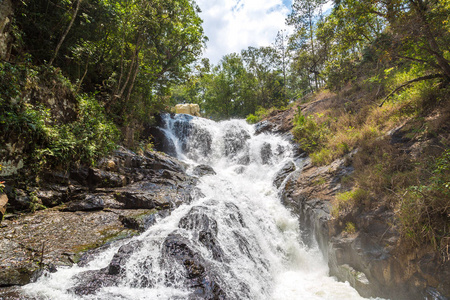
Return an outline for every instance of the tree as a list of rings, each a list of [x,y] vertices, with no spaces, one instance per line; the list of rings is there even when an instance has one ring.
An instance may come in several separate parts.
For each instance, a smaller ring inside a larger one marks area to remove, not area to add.
[[[316,24],[322,13],[321,11],[322,5],[327,1],[323,0],[294,0],[292,6],[292,11],[287,20],[288,25],[294,25],[296,32],[291,39],[291,44],[294,44],[290,48],[297,49],[302,48],[310,53],[310,66],[309,71],[313,76],[315,84],[315,89],[319,89],[319,76],[320,70],[319,59],[317,55],[317,49],[315,33]]]

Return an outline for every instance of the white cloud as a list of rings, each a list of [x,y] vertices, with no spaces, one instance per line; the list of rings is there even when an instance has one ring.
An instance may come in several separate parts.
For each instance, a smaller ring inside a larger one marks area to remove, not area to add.
[[[209,39],[204,56],[209,58],[213,64],[217,64],[222,57],[229,53],[235,52],[239,53],[242,49],[246,49],[250,46],[258,47],[263,46],[268,46],[274,42],[276,35],[279,30],[287,28],[285,24],[285,19],[290,11],[290,7],[285,5],[289,1],[277,0],[197,0],[197,3],[203,12],[199,16],[204,20],[203,27]]]

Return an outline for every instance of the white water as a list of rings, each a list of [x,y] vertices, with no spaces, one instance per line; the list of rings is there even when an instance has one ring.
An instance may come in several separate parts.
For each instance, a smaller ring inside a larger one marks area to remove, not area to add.
[[[296,299],[362,299],[355,290],[346,283],[341,283],[328,276],[328,267],[318,249],[304,247],[301,241],[298,222],[280,202],[278,192],[272,183],[275,175],[285,163],[293,158],[290,144],[278,136],[263,134],[255,136],[252,127],[243,121],[234,120],[217,123],[204,119],[179,115],[177,120],[167,120],[167,133],[174,141],[179,158],[190,165],[189,174],[198,163],[211,165],[218,175],[208,175],[200,178],[198,186],[205,196],[188,205],[183,205],[173,211],[171,215],[159,221],[140,236],[132,239],[142,241],[142,247],[136,250],[126,264],[126,271],[118,286],[102,288],[96,295],[80,297],[67,290],[77,285],[74,276],[88,270],[96,270],[107,267],[116,251],[129,240],[119,242],[100,255],[86,267],[60,268],[57,273],[43,275],[36,283],[27,285],[23,289],[29,296],[44,299],[188,299],[193,291],[184,285],[185,276],[183,267],[175,262],[166,260],[161,252],[165,238],[174,233],[191,240],[190,247],[200,254],[214,271],[220,286],[229,299],[277,299],[281,300]],[[200,207],[209,217],[217,222],[216,242],[222,252],[222,259],[215,259],[209,250],[199,243],[195,232],[178,227],[180,222],[194,207]],[[263,165],[261,150],[269,143],[272,154]],[[186,137],[186,131],[190,131],[190,135]],[[168,276],[174,280],[167,281]]]

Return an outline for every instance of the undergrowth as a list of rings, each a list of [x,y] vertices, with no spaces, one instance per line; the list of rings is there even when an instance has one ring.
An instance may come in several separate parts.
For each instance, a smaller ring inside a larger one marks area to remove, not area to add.
[[[113,150],[119,138],[119,132],[114,124],[108,120],[99,104],[93,95],[83,94],[77,94],[71,83],[54,68],[46,66],[36,66],[24,64],[13,64],[2,62],[0,66],[0,129],[2,133],[1,139],[2,145],[9,143],[18,143],[24,145],[23,149],[27,157],[25,169],[37,175],[44,170],[52,168],[66,169],[78,163],[94,164],[97,159]],[[43,95],[50,93],[56,97],[62,92],[75,95],[74,117],[69,120],[63,120],[57,121],[45,99],[39,99],[40,91]]]

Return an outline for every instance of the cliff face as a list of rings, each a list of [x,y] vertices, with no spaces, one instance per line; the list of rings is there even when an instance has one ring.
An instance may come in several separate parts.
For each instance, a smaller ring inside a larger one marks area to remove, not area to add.
[[[316,166],[303,154],[299,170],[286,181],[282,194],[282,202],[299,217],[304,243],[317,243],[323,254],[327,258],[331,274],[342,281],[348,281],[364,297],[380,297],[394,299],[445,299],[450,296],[450,263],[443,253],[439,253],[430,245],[415,246],[405,242],[405,238],[401,236],[400,224],[393,208],[389,204],[382,201],[362,204],[342,215],[336,215],[336,196],[340,193],[346,191],[345,182],[354,172],[353,160],[358,149],[324,166]],[[398,138],[404,128],[401,127],[389,134],[388,138],[395,147],[400,147],[409,155],[414,155],[423,150],[425,146],[431,144],[432,140],[426,140],[416,143]],[[282,128],[290,129],[285,124],[286,116],[293,112],[284,111],[273,115],[258,125],[257,128],[278,131]],[[302,106],[304,110],[312,106]]]

